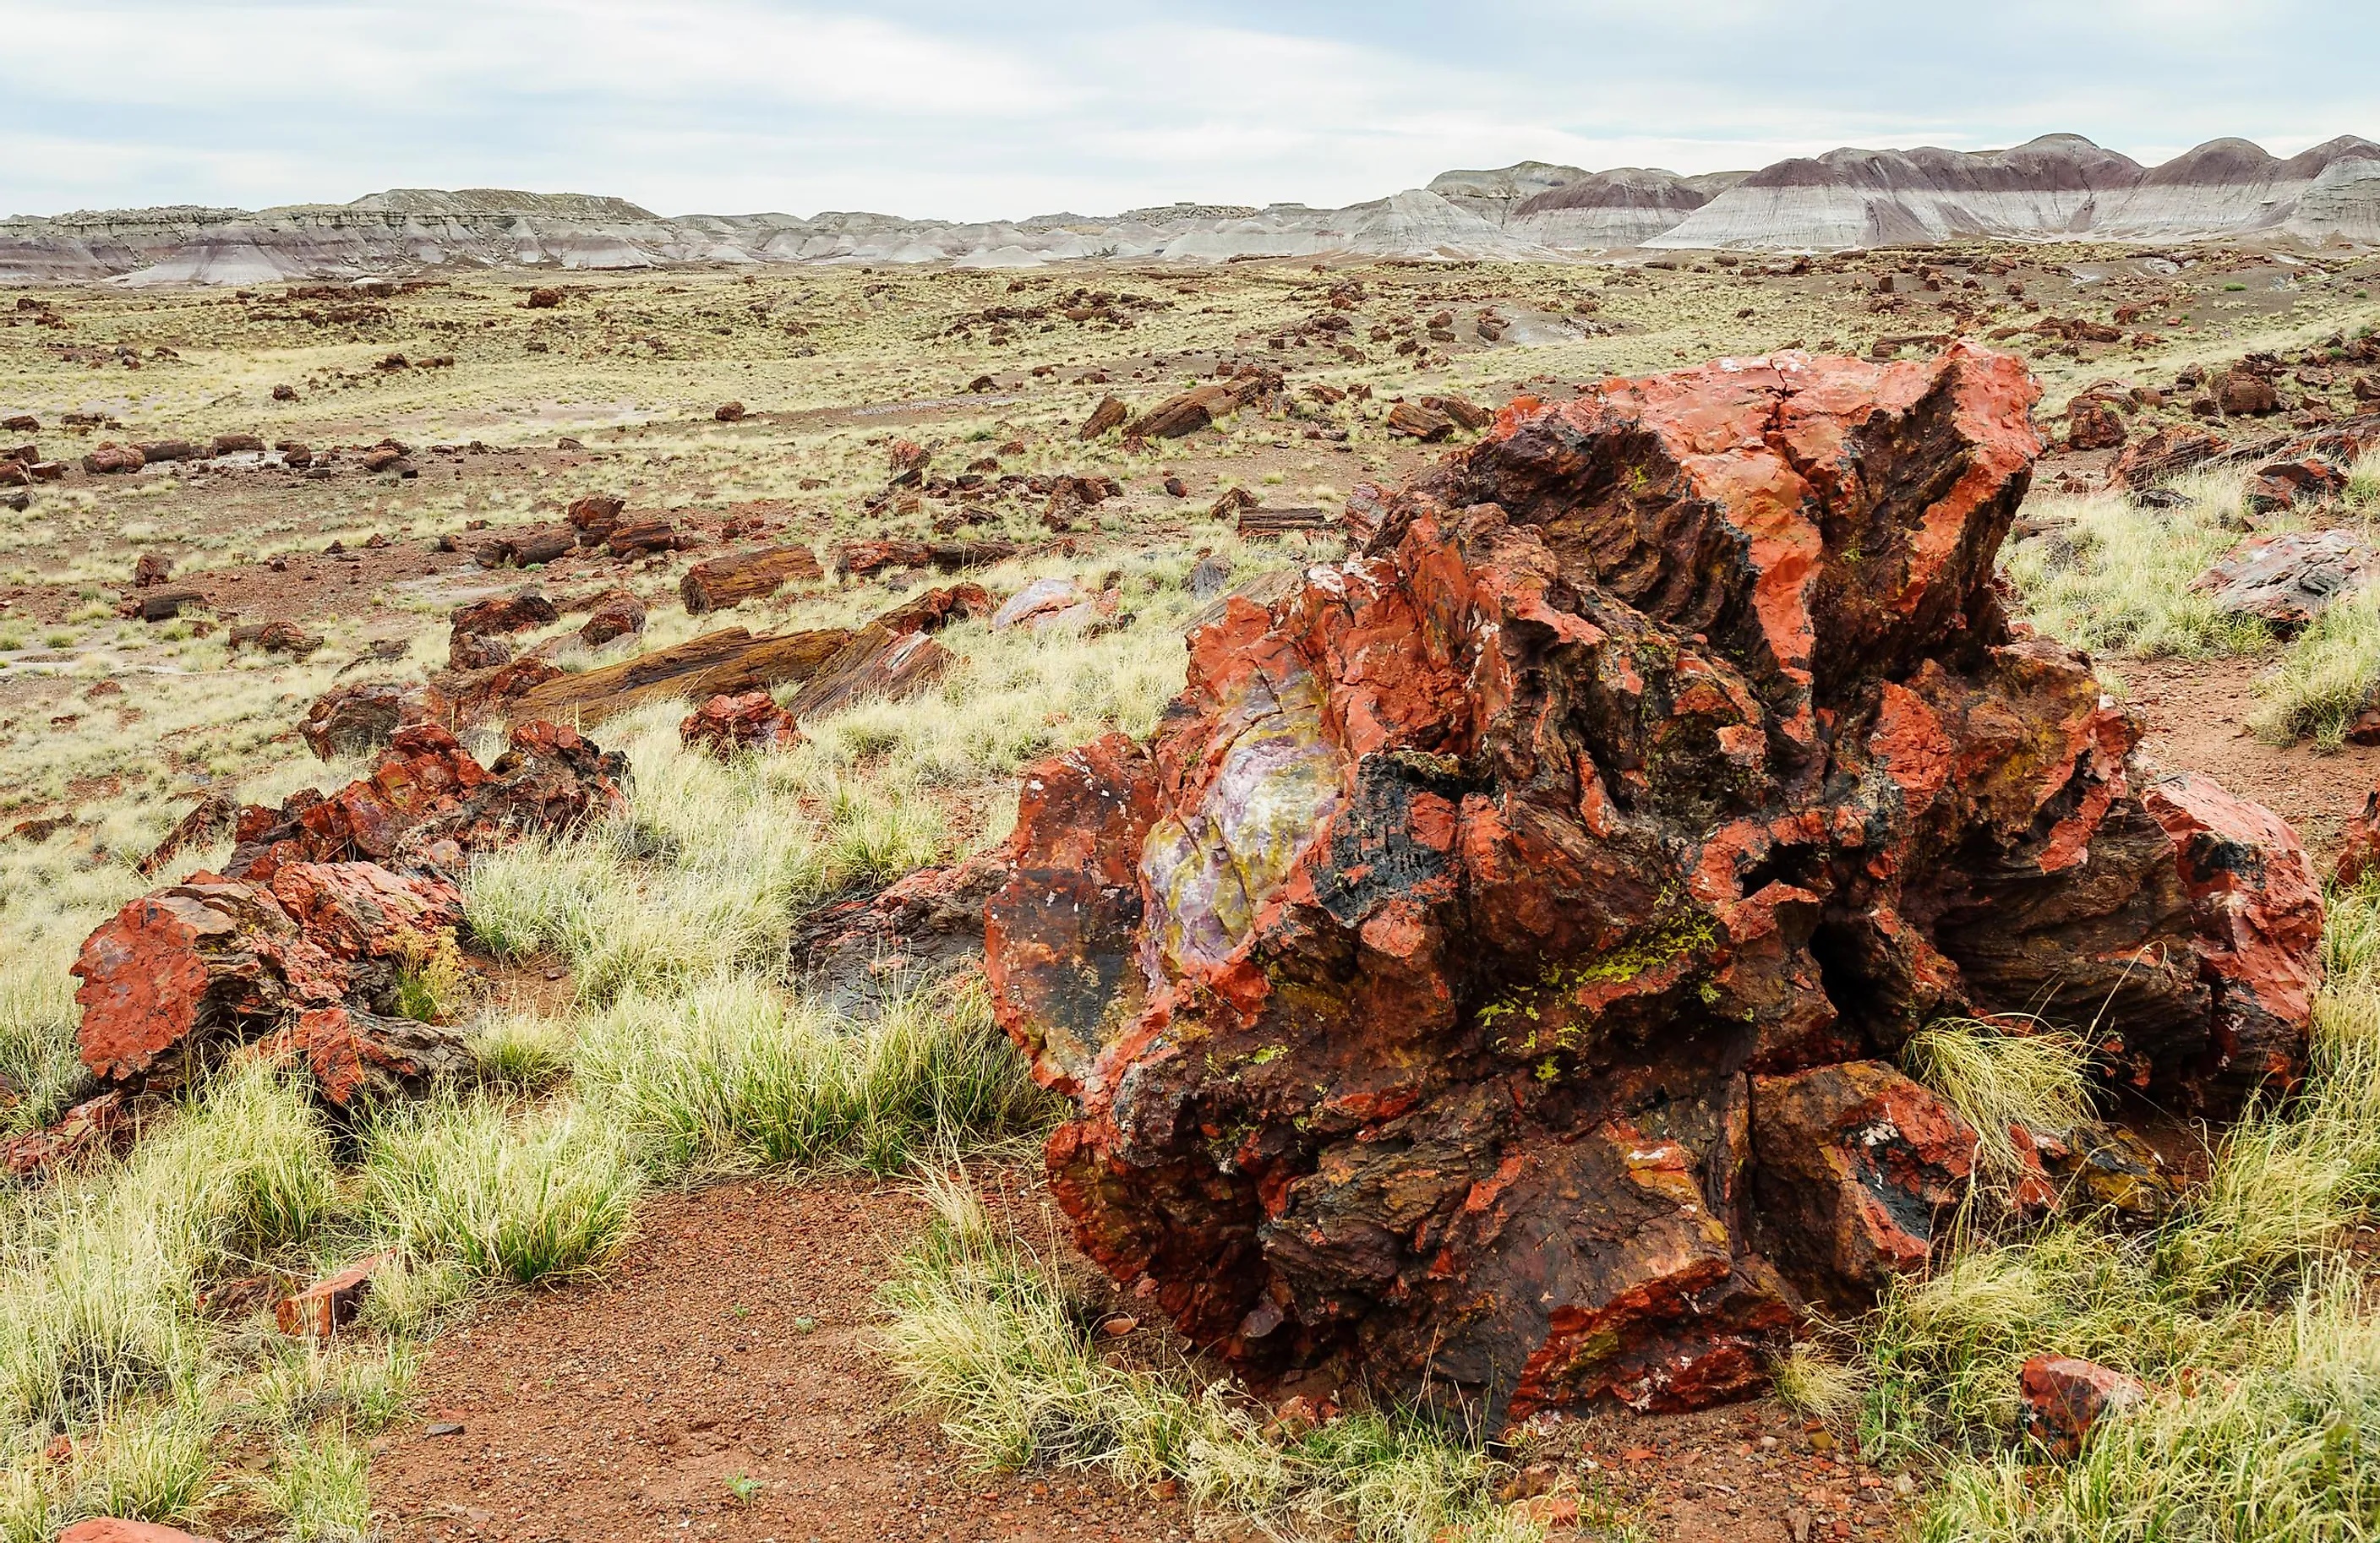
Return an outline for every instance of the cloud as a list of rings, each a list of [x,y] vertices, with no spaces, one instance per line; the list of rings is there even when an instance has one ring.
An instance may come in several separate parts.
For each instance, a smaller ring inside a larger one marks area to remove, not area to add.
[[[18,74],[0,103],[0,209],[341,200],[388,186],[510,186],[618,193],[666,213],[859,208],[952,218],[1011,217],[1067,207],[1087,214],[1169,200],[1345,203],[1419,184],[1438,170],[1537,158],[1589,166],[1650,163],[1686,172],[1745,166],[1846,143],[1983,148],[2065,128],[2153,160],[2215,134],[2243,133],[2286,153],[2342,131],[2380,132],[2355,73],[2307,69],[2305,39],[2343,59],[2380,47],[2380,13],[2342,0],[2272,0],[2252,8],[2202,0],[2012,0],[1992,12],[1865,0],[1478,0],[1460,17],[1411,0],[1215,0],[1195,14],[1026,0],[991,7],[949,0],[0,0],[0,28],[16,55],[56,64]]]

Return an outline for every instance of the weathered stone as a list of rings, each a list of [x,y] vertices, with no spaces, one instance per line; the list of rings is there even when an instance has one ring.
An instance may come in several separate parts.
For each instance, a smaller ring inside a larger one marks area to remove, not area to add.
[[[1937,1232],[1968,1193],[1977,1139],[1976,1131],[1937,1097],[1885,1063],[1867,1060],[1752,1079],[1750,1108],[1752,1151],[1762,1243],[1769,1256],[1839,1306],[1864,1306],[1893,1276],[1924,1271]]]
[[[725,760],[739,751],[766,751],[790,747],[803,742],[794,715],[778,707],[769,691],[762,689],[733,695],[714,696],[680,722],[681,743]]]
[[[649,614],[645,603],[632,592],[624,589],[613,589],[598,598],[578,635],[582,642],[591,648],[603,646],[624,637],[642,634]]]
[[[2295,838],[2188,789],[2146,796],[2131,723],[2076,653],[2013,630],[1995,593],[1993,565],[2040,448],[2029,416],[2038,390],[2016,359],[1958,345],[1935,360],[1884,364],[1790,354],[1597,386],[1572,403],[1513,402],[1482,439],[1389,496],[1365,555],[1293,575],[1269,605],[1232,599],[1190,629],[1188,685],[1148,748],[1114,735],[1026,771],[1006,883],[987,905],[987,971],[1002,1024],[1076,1111],[1048,1146],[1051,1190],[1087,1254],[1204,1345],[1256,1374],[1342,1358],[1385,1391],[1481,1404],[1491,1417],[1585,1398],[1672,1409],[1749,1391],[1801,1294],[1852,1294],[1922,1252],[1922,1233],[1895,1212],[1896,1238],[1861,1209],[1879,1190],[1930,1211],[1956,1169],[1945,1112],[1883,1066],[1935,1018],[2024,1011],[2091,1030],[2114,1071],[2168,1106],[2220,1112],[2258,1077],[2288,1078],[2301,1063],[2309,1010],[2290,994],[2315,957]],[[1868,1078],[1909,1151],[1863,1171],[1841,1126],[1777,1157],[1825,1121],[1792,1117],[1786,1095],[1840,1112]],[[1797,1223],[1815,1232],[1780,1278],[1759,1242]]]
[[[620,523],[609,532],[603,544],[613,556],[626,556],[679,550],[693,544],[690,536],[679,531],[673,521],[666,518]]]
[[[133,581],[136,588],[144,589],[164,584],[172,576],[172,560],[163,553],[148,553],[142,554],[137,561]]]
[[[721,405],[714,409],[713,416],[715,420],[728,423],[740,422],[747,415],[747,409],[740,401],[732,401]]]
[[[541,591],[530,589],[458,607],[450,617],[449,667],[458,670],[482,669],[504,662],[512,657],[513,650],[491,640],[551,625],[559,620],[559,611]]]
[[[2085,452],[2120,448],[2127,442],[2128,432],[2124,419],[2113,402],[2104,396],[2077,397],[2070,406],[2068,412],[2068,447],[2073,451]]]
[[[2093,1362],[2045,1354],[2029,1358],[2020,1371],[2021,1422],[2027,1435],[2041,1442],[2052,1457],[2064,1461],[2078,1456],[2086,1435],[2102,1417],[2137,1405],[2146,1395],[2139,1379]]]
[[[1123,425],[1130,415],[1130,409],[1121,397],[1110,394],[1104,396],[1086,419],[1078,431],[1078,439],[1086,442],[1098,439]]]
[[[2380,554],[2353,533],[2339,529],[2252,537],[2225,555],[2192,582],[2192,589],[2208,594],[2225,614],[2253,617],[2289,632],[2303,627],[2338,600],[2363,587],[2380,568]]]
[[[275,1316],[278,1328],[285,1335],[329,1339],[356,1318],[370,1289],[372,1274],[394,1256],[379,1254],[368,1257],[285,1299],[276,1306]]]
[[[2336,862],[2334,873],[2335,881],[2343,888],[2358,887],[2369,877],[2380,874],[2380,785],[2369,792],[2362,813],[2349,822]],[[2368,710],[2358,721],[2372,720],[2374,731],[2370,736],[2353,741],[2363,744],[2380,743],[2380,717]]]
[[[298,726],[300,736],[318,758],[324,760],[369,753],[388,745],[401,729],[427,722],[452,727],[456,705],[433,686],[416,682],[376,681],[333,688],[316,699]]]
[[[104,442],[82,457],[81,464],[85,472],[93,475],[121,474],[139,471],[147,463],[140,450],[111,442]]]
[[[681,597],[689,614],[702,614],[768,596],[789,582],[819,581],[824,575],[814,553],[808,546],[791,545],[715,558],[690,567],[681,581]]]

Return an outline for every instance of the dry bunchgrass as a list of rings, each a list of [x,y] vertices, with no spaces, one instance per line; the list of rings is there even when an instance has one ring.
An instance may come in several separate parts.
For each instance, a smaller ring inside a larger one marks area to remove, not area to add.
[[[2190,658],[2262,651],[2275,640],[2262,622],[2225,614],[2205,593],[2191,589],[2192,581],[2244,536],[2238,517],[2241,481],[2238,475],[2204,474],[2181,479],[2174,486],[2189,502],[2169,511],[2143,508],[2115,492],[2031,501],[2026,512],[2040,532],[2007,549],[2003,569],[2022,597],[2025,619],[2044,632],[2087,652]]]
[[[1266,1526],[1320,1531],[1378,1543],[1427,1543],[1443,1537],[1515,1543],[1545,1537],[1542,1525],[1500,1508],[1493,1500],[1501,1467],[1477,1440],[1412,1415],[1355,1411],[1303,1434],[1269,1433],[1262,1412],[1224,1386],[1199,1387],[1185,1367],[1167,1373],[1118,1367],[1099,1353],[1090,1325],[1054,1269],[997,1226],[965,1181],[933,1173],[925,1182],[937,1221],[885,1292],[888,1349],[918,1406],[938,1416],[953,1442],[984,1466],[1012,1470],[1035,1465],[1099,1468],[1133,1483],[1176,1479],[1199,1507],[1252,1517]]]
[[[2022,1539],[2032,1543],[2148,1543],[2148,1539],[2312,1540],[2361,1536],[2374,1505],[2369,1466],[2357,1456],[2380,1431],[2380,1323],[2346,1237],[2380,1189],[2380,891],[2333,896],[2312,1079],[2296,1101],[2254,1110],[2222,1139],[2206,1182],[2163,1227],[2134,1238],[2069,1221],[2018,1239],[1968,1239],[1931,1279],[1895,1287],[1860,1331],[1867,1449],[1879,1457],[1914,1456],[1943,1465],[1940,1488],[1919,1529],[1927,1539]],[[2045,1470],[2015,1434],[2017,1367],[2043,1350],[2089,1358],[2142,1377],[2151,1394],[2141,1406],[2100,1421],[2075,1463]]]

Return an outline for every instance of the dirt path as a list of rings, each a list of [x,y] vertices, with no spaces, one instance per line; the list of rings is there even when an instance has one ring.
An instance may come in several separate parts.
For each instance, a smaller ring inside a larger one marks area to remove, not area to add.
[[[375,1443],[370,1476],[376,1514],[390,1543],[594,1543],[673,1537],[726,1543],[805,1543],[808,1539],[1050,1540],[1053,1543],[1258,1537],[1220,1516],[1196,1525],[1185,1506],[1094,1474],[974,1475],[930,1421],[894,1411],[900,1386],[875,1347],[876,1290],[927,1220],[924,1205],[898,1186],[849,1181],[727,1185],[652,1201],[631,1256],[600,1282],[503,1297],[434,1343],[419,1386],[419,1415]],[[1816,1452],[1801,1421],[1769,1400],[1673,1419],[1603,1415],[1558,1424],[1540,1455],[1586,1476],[1594,1492],[1670,1543],[1784,1539],[1797,1513],[1823,1526],[1842,1516],[1846,1535],[1884,1536],[1891,1491],[1877,1476]],[[729,1486],[739,1478],[760,1481],[747,1503]]]
[[[2289,820],[2310,847],[2325,859],[2337,847],[2346,822],[2361,811],[2367,795],[2380,779],[2380,747],[2347,747],[2335,753],[2320,753],[2305,743],[2279,749],[2257,738],[2246,725],[2258,702],[2253,686],[2265,665],[2259,661],[2225,659],[2201,662],[2111,660],[2131,690],[2131,704],[2147,724],[2143,750],[2168,769],[2193,771],[2211,776],[2235,794],[2261,802]]]
[[[571,1543],[666,1537],[783,1543],[818,1539],[1165,1539],[1189,1537],[1181,1505],[1159,1503],[1111,1481],[1042,1473],[1004,1479],[970,1475],[931,1422],[894,1411],[899,1384],[873,1345],[876,1290],[926,1220],[923,1204],[895,1186],[850,1181],[735,1184],[651,1201],[630,1257],[596,1284],[505,1296],[435,1343],[419,1385],[419,1416],[376,1442],[370,1476],[376,1514],[390,1543],[439,1539]],[[748,1502],[737,1499],[730,1480],[759,1480]],[[429,1436],[428,1430],[459,1423],[460,1434]]]

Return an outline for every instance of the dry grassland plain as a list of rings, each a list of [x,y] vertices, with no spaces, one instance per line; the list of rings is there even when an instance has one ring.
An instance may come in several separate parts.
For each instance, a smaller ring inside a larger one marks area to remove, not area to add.
[[[947,577],[835,571],[844,543],[877,538],[1011,541],[1017,556],[967,575],[1001,594],[1058,574],[1118,597],[1111,621],[1038,631],[962,622],[940,636],[958,662],[935,689],[808,723],[796,749],[720,763],[680,747],[675,702],[612,718],[590,735],[634,763],[630,814],[578,836],[484,859],[468,884],[466,963],[419,981],[419,1012],[469,1027],[480,1076],[426,1103],[336,1126],[267,1064],[235,1060],[89,1171],[0,1193],[0,1538],[44,1539],[78,1515],[137,1515],[233,1537],[361,1538],[412,1525],[374,1501],[375,1454],[426,1416],[414,1390],[446,1331],[662,1245],[638,1221],[654,1191],[735,1176],[797,1185],[836,1169],[930,1185],[937,1221],[904,1239],[868,1344],[901,1376],[954,1468],[1081,1472],[1187,1527],[1386,1538],[1678,1536],[1740,1530],[2058,1538],[2359,1537],[2374,1517],[2380,1352],[2351,1242],[2380,1177],[2372,900],[2338,896],[2319,1085],[2305,1107],[2266,1111],[2217,1153],[2197,1209],[2149,1243],[2066,1233],[1987,1245],[1787,1362],[1750,1428],[1532,1429],[1501,1445],[1381,1411],[1287,1433],[1169,1351],[1114,1351],[1086,1326],[1082,1271],[953,1174],[1024,1172],[1049,1113],[966,981],[922,989],[859,1019],[805,997],[786,968],[791,939],[815,908],[999,841],[1027,760],[1116,728],[1146,734],[1180,684],[1194,566],[1220,558],[1233,586],[1344,552],[1335,534],[1244,540],[1219,496],[1334,511],[1358,481],[1394,482],[1446,451],[1390,432],[1395,401],[1448,395],[1488,407],[1715,357],[1974,335],[2030,357],[2053,434],[2068,397],[2102,379],[2166,391],[2131,427],[2193,421],[2178,375],[2257,351],[2313,356],[2380,322],[2380,262],[2351,253],[1986,247],[1791,259],[1674,254],[1655,263],[1066,266],[1022,273],[832,267],[632,273],[454,273],[350,290],[0,289],[0,418],[69,471],[0,511],[0,1137],[41,1127],[76,1096],[71,960],[92,926],[152,884],[131,866],[203,796],[267,803],[369,769],[309,755],[295,724],[333,684],[443,668],[452,608],[532,581],[560,598],[625,585],[650,605],[643,636],[552,651],[575,672],[713,630],[852,626]],[[2242,529],[2238,479],[2199,478],[2164,511],[2093,492],[2105,454],[2045,461],[2006,572],[2037,626],[2092,649],[2168,744],[2330,840],[2374,777],[2340,733],[2380,684],[2380,609],[2358,602],[2294,641],[2208,614],[2186,586]],[[2158,1391],[2070,1468],[2041,1467],[2012,1436],[2011,1367],[2054,1323]],[[589,548],[527,574],[479,568],[471,551],[596,492],[702,537],[694,549],[622,561]],[[389,1250],[358,1331],[320,1347],[221,1306],[226,1282],[304,1280]],[[1281,405],[1146,444],[1077,431],[1110,394],[1135,410],[1241,364],[1281,371]],[[802,1525],[786,1480],[735,1475],[674,1510],[590,1522],[586,1536],[769,1536]],[[693,562],[776,541],[814,546],[828,573],[721,615],[688,616],[678,586]],[[99,444],[230,435],[308,445],[315,475],[238,454],[93,476],[79,461]],[[1991,1045],[1937,1046],[1962,1087],[2031,1106],[2079,1097],[2079,1072],[1993,1066]],[[2357,369],[2304,367],[2289,381],[2289,415],[2354,414]],[[203,597],[158,624],[120,614],[144,554]],[[1123,491],[1050,529],[1031,478],[1111,477]],[[285,618],[323,640],[304,659],[231,646],[232,627]],[[949,498],[887,486],[894,441],[925,445]],[[2358,528],[2380,515],[2379,467],[2313,519]],[[2213,674],[2219,701],[2160,674],[2180,659]],[[405,469],[363,469],[382,441],[406,447]],[[2117,329],[2111,344],[2072,338],[2074,319]]]

